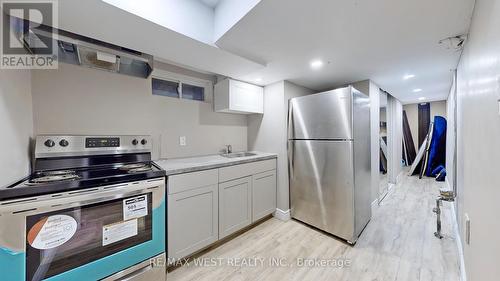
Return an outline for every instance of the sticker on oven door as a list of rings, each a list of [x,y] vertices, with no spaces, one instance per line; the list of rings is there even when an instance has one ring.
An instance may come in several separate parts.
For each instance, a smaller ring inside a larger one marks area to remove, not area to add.
[[[126,221],[112,224],[103,226],[103,232],[102,245],[105,246],[134,236],[138,234],[138,223],[137,219],[134,219]]]
[[[52,215],[54,216],[44,217],[32,226],[28,232],[27,239],[28,243],[34,248],[43,250],[57,247],[65,243],[73,237],[77,229],[77,222],[73,217],[66,215]]]
[[[131,198],[130,198],[123,200],[123,219],[124,221],[135,218],[143,217],[148,215],[148,199],[147,195],[143,195]]]

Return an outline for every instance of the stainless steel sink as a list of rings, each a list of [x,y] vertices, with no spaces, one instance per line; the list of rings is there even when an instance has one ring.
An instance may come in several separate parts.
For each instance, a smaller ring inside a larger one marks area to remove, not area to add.
[[[256,154],[257,153],[245,152],[233,152],[235,153],[231,153],[221,154],[221,156],[228,158],[235,158],[242,157],[255,156]]]

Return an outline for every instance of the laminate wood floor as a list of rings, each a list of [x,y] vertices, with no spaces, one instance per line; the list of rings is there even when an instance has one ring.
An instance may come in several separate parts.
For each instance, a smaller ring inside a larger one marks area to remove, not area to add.
[[[439,189],[443,184],[430,179],[419,180],[418,177],[405,177],[400,184],[396,185],[372,215],[372,219],[354,247],[294,220],[283,222],[273,218],[268,220],[238,237],[201,256],[196,260],[174,270],[167,275],[167,280],[335,280],[369,281],[382,280],[456,281],[460,279],[459,258],[454,235],[450,203],[444,202],[442,210],[443,230],[444,237],[441,241],[434,237],[436,218],[432,211]],[[300,259],[310,259],[319,263],[305,266]],[[344,261],[344,266],[339,265]]]

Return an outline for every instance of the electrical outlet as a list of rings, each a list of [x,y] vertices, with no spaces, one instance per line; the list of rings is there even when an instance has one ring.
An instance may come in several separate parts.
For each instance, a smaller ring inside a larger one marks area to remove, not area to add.
[[[470,219],[467,213],[466,215],[465,213],[464,217],[465,229],[465,241],[467,245],[470,245],[470,241],[471,229]]]
[[[184,146],[188,145],[186,143],[186,136],[180,136],[179,139],[179,144],[180,146]]]

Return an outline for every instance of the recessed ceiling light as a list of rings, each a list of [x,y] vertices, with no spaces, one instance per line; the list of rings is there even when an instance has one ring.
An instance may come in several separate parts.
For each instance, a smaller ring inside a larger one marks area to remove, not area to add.
[[[318,69],[322,67],[324,63],[322,62],[324,61],[318,60],[313,60],[312,62],[311,60],[310,67],[313,69]]]
[[[256,78],[255,81],[257,82],[261,82],[262,80],[262,78]]]
[[[406,80],[416,77],[415,76],[414,74],[407,74],[403,76],[403,79]]]
[[[418,99],[419,101],[423,101],[427,99],[424,97],[419,97]]]
[[[415,89],[413,89],[413,92],[416,93],[420,92],[423,90],[419,88]]]

